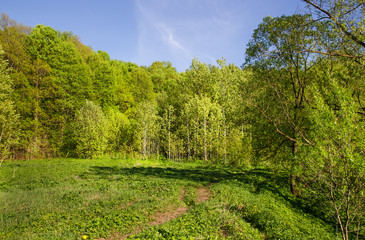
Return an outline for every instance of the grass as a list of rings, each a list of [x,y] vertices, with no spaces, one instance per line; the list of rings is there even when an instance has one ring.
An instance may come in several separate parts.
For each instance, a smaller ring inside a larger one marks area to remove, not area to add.
[[[0,239],[81,239],[86,235],[88,239],[109,238],[119,239],[127,236],[132,239],[314,239],[335,239],[334,230],[319,219],[310,214],[310,210],[291,196],[285,187],[284,178],[274,177],[271,172],[265,169],[246,170],[221,166],[209,166],[197,163],[178,163],[124,159],[107,159],[91,160],[69,159],[50,159],[46,160],[16,161],[5,162],[0,169]],[[173,212],[180,207],[188,210],[183,214],[156,225],[151,224],[159,213]],[[197,189],[205,186],[211,193],[209,200],[197,203]]]

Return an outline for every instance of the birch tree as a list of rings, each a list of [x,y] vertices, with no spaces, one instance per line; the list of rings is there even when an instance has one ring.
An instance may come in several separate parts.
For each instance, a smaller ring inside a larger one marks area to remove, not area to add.
[[[136,113],[136,117],[138,126],[138,138],[140,142],[140,146],[141,146],[140,150],[146,160],[148,155],[149,155],[157,150],[157,138],[160,127],[159,122],[159,118],[157,112],[156,105],[152,102],[145,101],[140,103],[137,107]]]

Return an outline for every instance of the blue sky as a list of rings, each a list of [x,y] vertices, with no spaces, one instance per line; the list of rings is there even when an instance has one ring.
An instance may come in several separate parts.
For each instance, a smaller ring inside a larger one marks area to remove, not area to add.
[[[29,26],[40,24],[48,25],[57,30],[70,31],[79,36],[82,42],[96,50],[102,50],[108,52],[112,59],[135,62],[139,65],[149,66],[153,61],[170,61],[178,71],[183,71],[189,67],[193,58],[197,58],[204,63],[215,64],[216,60],[223,57],[230,63],[240,66],[244,60],[244,52],[247,44],[254,30],[265,16],[278,16],[291,14],[304,11],[305,5],[301,0],[102,0],[72,0],[2,0],[0,11],[6,13],[10,18]]]

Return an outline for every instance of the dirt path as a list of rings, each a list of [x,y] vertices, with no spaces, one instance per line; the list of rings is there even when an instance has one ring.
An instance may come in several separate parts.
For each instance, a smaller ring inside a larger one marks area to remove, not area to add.
[[[151,216],[151,218],[155,220],[148,222],[147,226],[151,227],[153,226],[162,224],[170,221],[179,217],[187,212],[189,208],[184,206],[181,206],[175,209],[169,209],[168,207],[166,212],[158,212]],[[209,199],[211,194],[209,188],[212,185],[206,185],[208,186],[201,187],[197,189],[197,193],[196,204],[206,201]],[[109,238],[107,239],[126,239],[131,235],[136,234],[146,229],[144,229],[136,228],[132,233],[128,234],[122,236],[118,234],[113,235]],[[183,201],[185,190],[183,189],[182,188],[179,198],[180,201]]]
[[[181,206],[174,210],[169,209],[168,208],[166,212],[158,212],[153,215],[152,218],[155,219],[155,220],[148,223],[149,226],[152,226],[161,224],[172,220],[187,212],[188,208],[183,206]],[[184,196],[186,190],[182,189],[178,200],[183,201]]]
[[[197,196],[196,203],[198,204],[204,201],[207,201],[210,197],[211,194],[209,189],[205,187],[201,187],[203,188],[198,188],[197,191]]]

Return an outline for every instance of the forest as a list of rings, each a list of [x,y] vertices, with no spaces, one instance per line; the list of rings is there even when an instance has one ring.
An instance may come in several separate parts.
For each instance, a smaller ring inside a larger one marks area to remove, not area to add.
[[[131,156],[141,159],[159,159],[181,163],[202,162],[209,165],[255,168],[264,166],[275,174],[284,174],[287,179],[287,187],[295,198],[308,199],[335,223],[343,239],[365,239],[365,233],[365,4],[363,0],[304,0],[308,6],[307,13],[276,17],[265,17],[254,31],[246,49],[236,49],[243,52],[245,59],[241,67],[226,63],[224,58],[217,60],[217,65],[209,65],[193,59],[189,68],[178,73],[171,62],[154,62],[149,66],[139,66],[134,63],[111,59],[108,53],[84,45],[73,32],[58,31],[48,26],[40,25],[29,27],[15,21],[3,12],[0,23],[0,166],[15,160],[66,158],[97,159]]]

